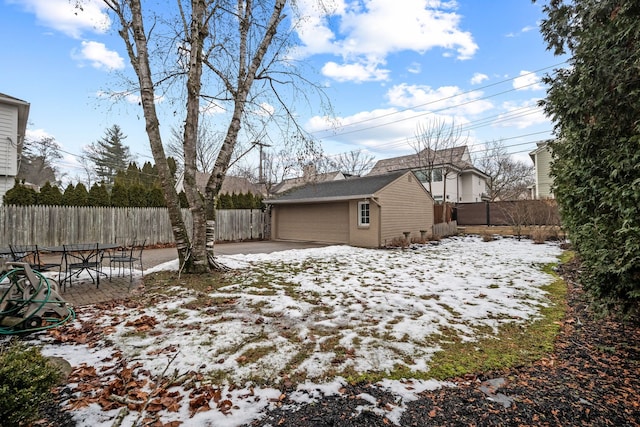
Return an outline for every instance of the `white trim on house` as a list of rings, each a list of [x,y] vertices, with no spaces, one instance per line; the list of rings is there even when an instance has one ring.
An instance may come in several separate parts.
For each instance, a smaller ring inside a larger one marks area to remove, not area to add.
[[[30,106],[28,102],[0,93],[0,205],[4,196],[9,189],[13,188],[19,167],[19,161],[24,143]]]
[[[358,202],[358,227],[363,228],[368,228],[370,225],[370,205],[368,200],[366,201],[362,201]]]

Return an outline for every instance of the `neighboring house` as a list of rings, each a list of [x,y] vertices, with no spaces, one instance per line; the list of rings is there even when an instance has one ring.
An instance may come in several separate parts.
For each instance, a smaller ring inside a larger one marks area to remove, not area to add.
[[[412,170],[419,177],[425,188],[429,189],[429,182],[427,178],[431,173],[431,191],[435,202],[478,202],[487,199],[487,183],[490,177],[480,170],[473,166],[467,145],[449,149],[439,150],[434,152],[428,148],[417,154],[379,160],[368,175],[376,175],[399,170]],[[451,171],[447,176],[446,189],[446,194],[444,194],[444,173],[445,168]],[[426,160],[427,158],[432,159],[430,172]]]
[[[0,204],[5,193],[14,186],[15,180],[18,170],[18,164],[25,138],[26,128],[29,114],[30,104],[22,100],[0,93]]]
[[[263,187],[257,184],[255,184],[243,177],[226,175],[223,181],[219,194],[234,194],[242,194],[251,193],[255,195],[265,195]],[[211,175],[207,173],[200,172],[196,172],[196,185],[201,194],[204,194],[207,182]],[[176,191],[179,193],[184,190],[183,179],[184,181],[184,175],[180,174],[176,181]]]
[[[340,171],[325,173],[318,173],[313,165],[309,165],[305,169],[302,177],[299,177],[286,179],[279,183],[272,186],[269,192],[272,195],[278,195],[297,187],[310,183],[314,183],[338,180],[343,180],[347,177]]]
[[[534,164],[535,170],[535,183],[533,187],[531,187],[531,199],[543,199],[554,198],[551,188],[553,183],[552,177],[550,175],[550,167],[552,158],[550,148],[547,141],[537,142],[537,148],[531,152],[529,154]]]
[[[433,199],[413,173],[409,171],[395,171],[387,174],[313,183],[294,189],[275,198],[266,200],[265,203],[271,205],[271,235],[274,240],[314,241],[375,248],[391,245],[394,240],[404,238],[407,232],[409,238],[419,238],[432,235],[433,217]]]

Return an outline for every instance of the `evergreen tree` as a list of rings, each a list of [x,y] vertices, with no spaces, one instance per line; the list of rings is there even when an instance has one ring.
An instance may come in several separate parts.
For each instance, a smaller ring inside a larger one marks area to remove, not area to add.
[[[159,184],[158,174],[156,168],[149,162],[145,162],[142,168],[139,173],[140,181],[146,188],[149,188]]]
[[[27,187],[21,183],[18,179],[16,179],[13,187],[6,192],[3,198],[4,205],[16,205],[21,206],[36,205],[37,195],[36,191],[31,188]]]
[[[170,171],[170,173],[174,180],[175,181],[177,170],[178,169],[177,164],[175,158],[171,157],[168,157],[167,159],[168,167]]]
[[[159,186],[155,186],[148,192],[147,197],[147,207],[165,207],[166,203],[164,198],[164,194]],[[186,201],[186,195],[185,198]]]
[[[134,207],[147,207],[147,202],[148,197],[147,195],[147,191],[141,184],[135,184],[128,187],[129,202],[129,206]]]
[[[241,205],[241,201],[239,195],[234,192],[231,195],[231,207],[228,209],[238,209]]]
[[[126,171],[125,178],[126,176],[126,185],[131,186],[137,185],[142,183],[141,172],[136,163],[132,162],[129,165]]]
[[[180,207],[183,208],[189,208],[188,200],[184,191],[181,191],[178,196],[179,197]]]
[[[103,138],[96,142],[91,144],[85,151],[85,155],[95,166],[96,174],[100,180],[110,185],[114,183],[115,177],[118,171],[126,171],[132,158],[128,147],[122,143],[126,138],[119,126],[114,124],[112,127],[107,129]]]
[[[74,195],[74,202],[73,206],[88,206],[89,193],[86,187],[83,183],[79,183],[75,186]]]
[[[114,185],[111,194],[111,206],[118,207],[129,207],[129,199],[128,188],[123,184],[118,181]]]
[[[65,189],[65,190],[62,197],[62,204],[65,206],[74,206],[75,200],[75,186],[71,183],[69,183]]]
[[[110,206],[110,198],[109,193],[106,187],[103,183],[100,184],[94,183],[89,190],[88,201],[89,206],[93,206],[102,207]]]
[[[582,283],[606,308],[627,311],[640,311],[640,82],[638,71],[640,55],[640,3],[636,0],[550,0],[543,8],[548,17],[542,24],[541,31],[550,48],[557,54],[570,54],[569,65],[544,79],[550,86],[544,105],[546,112],[554,119],[557,140],[551,144],[553,159],[554,193],[561,209],[562,221],[583,262]]]
[[[62,204],[62,194],[57,186],[53,186],[47,181],[42,187],[37,197],[37,203],[40,205],[44,205],[53,206]]]

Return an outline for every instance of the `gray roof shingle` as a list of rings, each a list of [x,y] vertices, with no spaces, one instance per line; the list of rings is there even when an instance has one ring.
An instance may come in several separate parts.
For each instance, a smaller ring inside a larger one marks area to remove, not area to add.
[[[407,171],[396,171],[387,174],[350,178],[342,180],[311,183],[304,186],[295,188],[273,199],[265,200],[265,203],[277,204],[282,203],[288,203],[308,201],[322,201],[345,200],[368,196],[372,196],[395,180],[407,173]]]
[[[463,159],[468,152],[466,146],[459,146],[451,148],[434,151],[427,148],[420,153],[379,160],[368,174],[373,175],[385,173],[396,170],[405,170],[421,168],[425,168],[425,159],[430,159],[429,163],[433,166],[437,167],[445,165],[451,165],[461,170],[471,169],[475,169],[472,163]]]

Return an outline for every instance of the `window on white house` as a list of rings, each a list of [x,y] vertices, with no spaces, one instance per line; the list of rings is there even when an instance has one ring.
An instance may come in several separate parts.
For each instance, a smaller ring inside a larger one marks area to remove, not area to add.
[[[414,172],[417,178],[423,183],[427,183],[428,181],[428,170],[424,169],[420,170],[414,170]]]
[[[437,168],[432,170],[432,182],[441,182],[443,179],[443,175],[442,170],[441,168]]]
[[[363,227],[368,227],[370,224],[370,206],[368,201],[358,202],[358,226]]]

